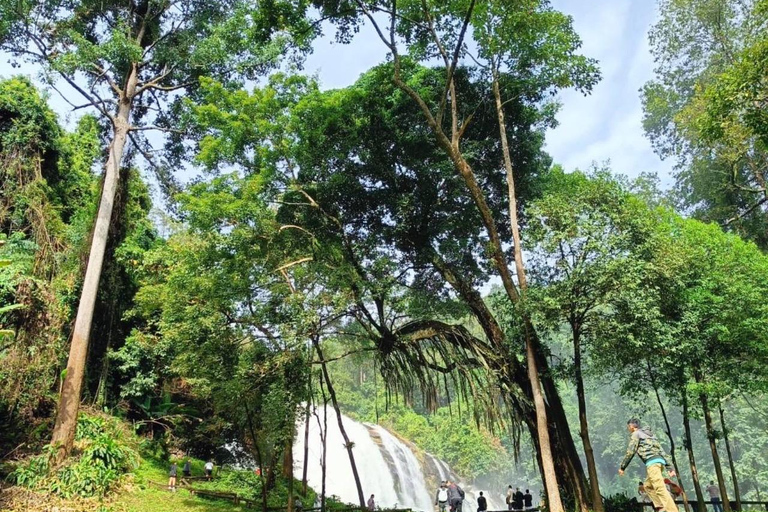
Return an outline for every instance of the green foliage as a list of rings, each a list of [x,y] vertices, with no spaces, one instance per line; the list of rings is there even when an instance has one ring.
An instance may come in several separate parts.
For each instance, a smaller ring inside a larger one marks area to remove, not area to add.
[[[63,465],[56,467],[49,465],[56,450],[50,448],[43,454],[33,457],[15,469],[11,476],[17,485],[51,493],[65,498],[80,497],[103,497],[116,488],[123,477],[139,465],[139,456],[130,436],[126,434],[124,427],[118,419],[81,413],[78,419],[78,426],[76,434],[76,449],[77,455],[67,460]]]
[[[638,509],[638,502],[637,498],[630,498],[624,494],[614,494],[605,498],[604,502],[605,512],[636,512]]]
[[[767,247],[768,204],[765,184],[768,153],[765,138],[765,121],[766,22],[768,15],[764,0],[661,0],[659,20],[650,32],[650,42],[657,66],[655,79],[643,87],[644,127],[656,150],[662,157],[674,157],[677,165],[676,181],[681,206],[692,209],[701,220],[717,222],[755,241],[763,248]]]

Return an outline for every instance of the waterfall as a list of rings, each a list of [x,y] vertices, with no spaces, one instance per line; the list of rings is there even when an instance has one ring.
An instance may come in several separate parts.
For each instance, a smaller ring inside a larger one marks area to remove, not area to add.
[[[365,499],[374,494],[376,505],[382,508],[410,508],[414,510],[431,512],[435,510],[434,500],[438,482],[448,479],[457,481],[466,492],[463,512],[475,512],[477,489],[463,483],[445,462],[426,452],[421,462],[414,449],[381,426],[357,422],[342,414],[342,421],[351,443]],[[334,410],[330,406],[327,410],[328,415],[326,493],[337,496],[344,502],[357,504],[359,500],[348,456]],[[322,422],[323,410],[319,409],[310,417],[308,479],[309,485],[319,493],[321,489],[322,468],[321,464],[322,450],[321,431],[318,419]],[[304,425],[302,419],[297,426],[297,437],[294,446],[294,474],[298,480],[302,478],[304,459]],[[506,509],[502,494],[485,491],[490,511]]]

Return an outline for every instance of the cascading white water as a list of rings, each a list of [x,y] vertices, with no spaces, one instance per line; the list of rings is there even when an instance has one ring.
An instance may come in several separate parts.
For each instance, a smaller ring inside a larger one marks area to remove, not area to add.
[[[378,445],[373,441],[366,426],[341,414],[347,436],[354,445],[353,451],[365,499],[374,493],[376,502],[380,507],[412,506],[400,500],[396,492],[395,485],[392,475]],[[327,410],[328,418],[326,480],[326,495],[337,495],[344,502],[355,504],[359,503],[356,486],[344,440],[338,427],[335,411],[330,406]],[[309,485],[319,493],[322,487],[322,446],[321,429],[318,420],[323,421],[323,411],[319,408],[310,420],[308,471],[307,476]],[[302,479],[304,456],[304,427],[303,422],[298,425],[297,439],[294,445],[294,473],[297,478]]]
[[[384,508],[408,508],[421,511],[435,511],[433,502],[436,490],[428,487],[427,480],[431,483],[449,479],[457,481],[467,492],[463,512],[475,512],[478,490],[462,483],[445,462],[426,452],[425,468],[410,447],[381,426],[359,423],[341,414],[343,424],[353,446],[353,451],[365,499],[373,493],[377,506]],[[342,501],[355,504],[359,502],[349,459],[334,410],[330,406],[327,410],[328,420],[326,495],[337,495]],[[319,493],[322,486],[322,445],[320,424],[323,420],[323,409],[317,409],[311,417],[308,448],[308,484]],[[304,459],[304,425],[301,421],[297,427],[297,438],[294,444],[294,473],[297,478],[302,478]],[[490,511],[506,509],[503,499],[485,491]]]
[[[432,510],[432,501],[428,492],[423,472],[418,460],[411,449],[378,424],[370,427],[380,437],[382,444],[382,449],[386,451],[392,459],[395,467],[395,476],[398,480],[398,489],[404,505],[419,510]]]

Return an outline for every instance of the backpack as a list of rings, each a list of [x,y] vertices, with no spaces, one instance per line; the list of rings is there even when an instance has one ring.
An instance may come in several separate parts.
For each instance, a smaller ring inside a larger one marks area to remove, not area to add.
[[[447,489],[443,488],[441,488],[438,493],[438,501],[443,502],[447,501],[448,499],[448,493]]]

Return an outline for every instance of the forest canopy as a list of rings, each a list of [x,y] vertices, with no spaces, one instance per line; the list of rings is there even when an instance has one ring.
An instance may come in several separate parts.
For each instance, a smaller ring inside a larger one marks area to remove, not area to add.
[[[0,473],[21,488],[65,499],[120,496],[130,475],[189,458],[257,469],[210,486],[217,492],[245,488],[256,507],[295,510],[317,490],[321,510],[338,505],[325,489],[308,490],[306,449],[302,479],[295,479],[294,447],[313,420],[324,434],[322,457],[324,480],[329,427],[318,411],[335,410],[360,508],[369,507],[359,473],[366,470],[340,416],[385,426],[418,451],[437,455],[469,482],[505,489],[509,476],[537,483],[551,512],[632,510],[635,482],[616,473],[627,444],[627,419],[639,415],[649,419],[689,499],[703,512],[708,480],[716,481],[725,512],[759,496],[768,481],[765,393],[768,382],[768,255],[766,251],[766,1],[659,0],[659,16],[649,33],[655,77],[641,88],[644,129],[658,155],[676,161],[670,190],[648,173],[630,178],[608,164],[566,169],[547,152],[546,134],[557,125],[563,91],[592,94],[601,79],[600,64],[584,52],[571,18],[543,0],[452,1],[90,2],[0,2],[0,46],[13,62],[35,67],[40,79],[3,75],[0,90]],[[351,46],[368,32],[388,55],[343,88],[327,89],[301,66],[322,31]]]

